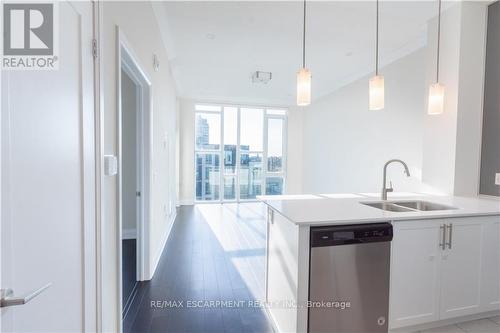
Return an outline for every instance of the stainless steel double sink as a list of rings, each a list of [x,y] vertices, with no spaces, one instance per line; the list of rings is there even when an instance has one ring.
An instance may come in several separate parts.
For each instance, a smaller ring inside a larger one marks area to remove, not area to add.
[[[363,204],[371,207],[376,208],[387,211],[398,212],[404,212],[427,211],[452,210],[458,209],[457,208],[436,203],[426,201],[418,200],[405,201],[401,200],[402,201],[389,201],[367,202],[360,202]]]

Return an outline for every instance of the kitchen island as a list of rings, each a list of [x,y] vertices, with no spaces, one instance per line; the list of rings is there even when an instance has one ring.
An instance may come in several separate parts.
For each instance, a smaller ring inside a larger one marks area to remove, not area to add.
[[[401,196],[394,192],[387,202],[395,202],[396,206],[385,209],[375,208],[382,203],[376,197],[369,194],[347,194],[264,197],[258,198],[268,206],[267,243],[266,299],[270,316],[279,332],[307,332],[310,306],[310,261],[311,231],[318,227],[391,223],[393,230],[393,238],[390,248],[390,275],[388,328],[392,331],[415,331],[423,327],[435,327],[455,322],[496,315],[500,312],[500,200],[490,199],[406,194]],[[420,210],[416,208],[446,208],[435,210]],[[412,206],[415,202],[428,203],[428,205]],[[385,321],[385,317],[380,317],[379,322]]]

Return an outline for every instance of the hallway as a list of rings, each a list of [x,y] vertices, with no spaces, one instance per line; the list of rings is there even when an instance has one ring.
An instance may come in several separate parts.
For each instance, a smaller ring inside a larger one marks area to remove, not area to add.
[[[151,281],[140,283],[137,294],[124,322],[124,332],[256,332],[261,333],[273,331],[265,313],[254,301],[264,299],[265,287],[265,207],[259,203],[247,203],[243,204],[207,204],[181,207],[154,277]],[[192,301],[227,301],[224,306],[218,305],[200,307]]]

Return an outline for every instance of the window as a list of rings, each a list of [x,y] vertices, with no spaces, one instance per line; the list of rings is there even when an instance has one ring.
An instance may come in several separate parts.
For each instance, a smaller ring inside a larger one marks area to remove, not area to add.
[[[234,107],[224,107],[224,126],[223,130],[224,144],[224,189],[223,200],[230,201],[237,200],[237,193],[236,195],[237,187],[237,157],[238,135],[238,130],[237,126],[238,118],[238,109]]]
[[[196,200],[219,200],[219,194],[220,188],[219,184],[220,172],[220,156],[216,153],[196,153]]]
[[[220,134],[220,114],[202,113],[196,113],[196,122],[195,126],[196,136],[196,142],[195,142],[197,150],[219,150],[220,148],[221,137]]]
[[[274,195],[283,193],[285,182],[285,152],[286,119],[287,109],[275,109],[213,105],[195,105],[195,127],[196,201],[234,201],[255,200],[258,195]]]
[[[275,195],[283,193],[284,173],[284,141],[283,139],[284,135],[285,117],[269,116],[267,119],[267,162],[266,187],[266,195]]]

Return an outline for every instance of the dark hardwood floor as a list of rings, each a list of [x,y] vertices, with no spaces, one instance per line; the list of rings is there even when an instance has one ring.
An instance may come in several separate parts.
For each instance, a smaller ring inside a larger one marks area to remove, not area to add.
[[[151,281],[139,283],[137,294],[124,322],[124,332],[167,332],[171,333],[180,332],[249,332],[262,333],[274,332],[264,310],[255,302],[264,300],[265,284],[265,210],[262,204],[254,203],[246,204],[209,204],[181,207],[154,277]],[[200,304],[194,301],[208,301]]]
[[[122,310],[125,318],[129,310],[136,292],[137,284],[137,270],[136,239],[126,239],[122,241],[122,300],[123,308]]]

